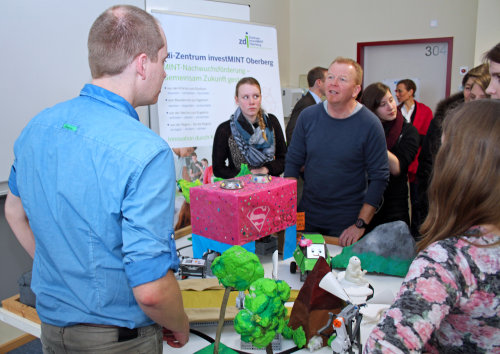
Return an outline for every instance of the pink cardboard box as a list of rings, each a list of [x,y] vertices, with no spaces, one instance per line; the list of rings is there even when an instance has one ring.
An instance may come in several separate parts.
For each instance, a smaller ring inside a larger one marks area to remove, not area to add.
[[[251,175],[237,178],[244,183],[243,189],[228,190],[220,187],[221,182],[190,188],[190,200],[192,233],[198,235],[230,245],[242,245],[286,228],[296,224],[297,195],[296,180],[273,177],[269,183],[254,183],[250,182]]]

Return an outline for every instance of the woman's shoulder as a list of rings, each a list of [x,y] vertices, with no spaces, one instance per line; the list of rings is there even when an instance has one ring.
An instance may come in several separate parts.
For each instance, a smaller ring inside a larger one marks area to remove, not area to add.
[[[445,119],[444,118],[445,116],[448,111],[457,107],[463,103],[464,103],[464,99],[463,92],[458,92],[442,100],[437,104],[433,121]]]
[[[274,122],[278,122],[279,123],[278,119],[274,114],[266,112],[267,115],[270,121]]]
[[[430,107],[421,102],[419,102],[415,100],[416,110],[417,108],[417,113],[422,114],[430,115],[431,119],[432,117],[432,111]]]
[[[230,131],[230,120],[225,120],[227,121],[224,121],[218,125],[217,130],[217,131],[221,130],[225,130],[229,129]]]
[[[271,113],[267,113],[266,111],[267,118],[268,116],[269,124],[275,128],[279,127],[280,128],[281,128],[281,124],[276,116]]]
[[[214,137],[215,140],[220,140],[227,141],[227,138],[232,134],[231,132],[230,121],[228,120],[221,123],[220,123],[215,132]]]
[[[474,226],[459,236],[450,237],[433,243],[428,247],[422,251],[422,255],[429,256],[435,261],[439,261],[452,259],[460,263],[458,260],[463,257],[469,259],[473,262],[491,262],[490,266],[494,267],[498,271],[500,267],[500,236],[492,233],[487,233],[481,226]]]
[[[222,126],[229,126],[230,124],[230,120],[232,119],[227,119],[229,120],[226,120],[220,123],[219,126],[219,127]]]
[[[483,226],[474,226],[465,232],[461,239],[464,240],[473,247],[484,248],[490,248],[494,251],[500,256],[500,234],[487,231]]]

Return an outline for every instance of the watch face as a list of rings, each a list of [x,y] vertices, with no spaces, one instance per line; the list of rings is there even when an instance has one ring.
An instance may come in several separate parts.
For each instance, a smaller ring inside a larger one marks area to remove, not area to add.
[[[361,218],[358,218],[355,224],[356,227],[360,228],[364,228],[366,224]]]

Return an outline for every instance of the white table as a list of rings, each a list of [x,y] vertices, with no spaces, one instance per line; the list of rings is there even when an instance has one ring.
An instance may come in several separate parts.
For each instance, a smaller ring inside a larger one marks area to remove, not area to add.
[[[374,274],[368,274],[365,276],[375,290],[375,295],[379,292],[383,292],[391,298],[391,302],[401,285],[403,278],[391,276]],[[291,274],[289,269],[292,258],[284,260],[280,258],[278,269],[278,278],[287,282],[292,289],[300,289],[304,283],[300,281],[299,273]],[[201,337],[192,334],[188,343],[182,348],[176,349],[164,344],[164,351],[168,353],[193,353],[211,344]],[[236,333],[233,326],[226,325],[223,329],[221,341],[223,344],[234,349],[240,350],[240,335]],[[271,255],[259,256],[265,272],[265,277],[272,278],[272,268]],[[376,323],[369,323],[363,319],[361,326],[361,342],[364,344],[369,334]],[[192,328],[205,334],[214,339],[216,335],[216,326],[205,326],[203,327],[192,327]],[[333,245],[327,245],[330,255],[334,256],[340,253],[343,248]],[[294,341],[282,339],[282,351],[295,347]],[[373,303],[366,306],[371,310],[376,312],[377,310],[385,307],[385,304],[377,304]],[[188,237],[184,237],[176,241],[179,248],[189,244]],[[185,248],[180,251],[182,256],[192,256],[192,248]],[[332,349],[325,347],[313,353],[332,353]],[[265,350],[243,350],[249,353],[265,353]],[[303,348],[295,353],[311,353],[307,348]],[[276,354],[281,351],[275,351]]]
[[[4,322],[8,324],[13,327],[37,337],[40,337],[41,332],[40,325],[34,322],[16,314],[5,309],[0,306],[0,321]]]
[[[390,297],[394,297],[398,290],[402,282],[402,278],[390,276],[373,274],[367,274],[366,277],[375,290],[375,296],[380,292],[388,293]],[[0,307],[0,320],[10,325],[35,336],[40,338],[40,326],[34,322],[26,319]],[[211,344],[204,339],[194,334],[192,334],[188,343],[182,348],[173,348],[164,343],[164,353],[193,353]],[[290,258],[285,260],[280,260],[278,268],[278,278],[287,282],[292,289],[300,289],[303,283],[299,280],[299,274],[291,274],[289,270],[290,263],[294,258]],[[240,350],[240,336],[235,331],[233,326],[226,325],[223,329],[221,342],[227,346],[235,349]],[[259,256],[263,265],[265,273],[265,277],[271,278],[272,268],[271,255]],[[361,340],[363,344],[376,323],[369,323],[364,319],[361,325]],[[194,326],[193,329],[203,333],[214,339],[216,334],[216,325],[210,326]],[[282,347],[281,351],[295,347],[294,341],[282,339]],[[334,256],[342,251],[340,246],[328,245],[330,255]],[[178,249],[189,244],[188,235],[176,241]],[[186,256],[192,256],[192,248],[188,247],[181,250],[181,255]],[[366,309],[377,310],[385,305],[379,304],[369,304]],[[331,349],[325,347],[314,353],[332,353]],[[260,350],[245,350],[245,352],[252,353],[263,353],[266,351]],[[298,351],[298,353],[310,353],[306,347]]]

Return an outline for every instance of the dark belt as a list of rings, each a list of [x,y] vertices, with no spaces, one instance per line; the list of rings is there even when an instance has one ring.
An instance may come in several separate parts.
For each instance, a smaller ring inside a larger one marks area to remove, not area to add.
[[[116,328],[118,331],[118,342],[122,342],[134,339],[138,337],[139,333],[138,329],[136,328],[130,329],[126,327],[121,327],[110,325],[98,324],[84,323],[80,323],[80,325],[87,326],[105,328]]]

